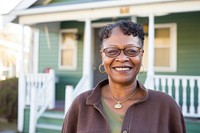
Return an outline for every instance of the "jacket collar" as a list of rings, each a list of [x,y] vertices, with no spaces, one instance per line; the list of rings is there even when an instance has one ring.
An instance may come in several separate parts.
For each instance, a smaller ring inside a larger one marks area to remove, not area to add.
[[[95,87],[91,93],[87,98],[86,103],[88,105],[93,105],[99,103],[100,103],[101,99],[100,101],[101,97],[101,88],[109,83],[108,79],[106,79],[98,83],[96,87]],[[142,97],[138,102],[138,103],[146,101],[148,97],[148,90],[144,87],[143,83],[142,85],[139,81],[137,81],[137,85],[139,89],[138,91],[140,91],[142,95]]]

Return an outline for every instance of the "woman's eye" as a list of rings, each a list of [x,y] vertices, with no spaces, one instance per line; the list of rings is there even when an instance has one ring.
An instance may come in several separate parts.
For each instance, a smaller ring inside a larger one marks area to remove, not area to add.
[[[110,54],[117,54],[118,52],[118,50],[112,49],[113,50],[108,50],[107,53]]]
[[[137,53],[137,50],[133,49],[129,49],[125,51],[127,52],[125,53],[133,54]]]

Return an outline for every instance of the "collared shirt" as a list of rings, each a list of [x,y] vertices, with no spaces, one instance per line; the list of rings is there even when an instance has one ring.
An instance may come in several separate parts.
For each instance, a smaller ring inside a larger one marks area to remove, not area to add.
[[[179,107],[173,99],[173,98],[164,93],[151,90],[147,90],[141,83],[137,82],[137,86],[139,90],[143,95],[143,99],[130,106],[126,112],[122,126],[121,133],[186,133],[185,123],[183,116]],[[63,124],[62,133],[110,133],[110,128],[103,109],[101,101],[101,89],[103,86],[108,84],[108,80],[104,80],[97,85],[94,89],[83,93],[76,97],[71,106],[66,116]]]

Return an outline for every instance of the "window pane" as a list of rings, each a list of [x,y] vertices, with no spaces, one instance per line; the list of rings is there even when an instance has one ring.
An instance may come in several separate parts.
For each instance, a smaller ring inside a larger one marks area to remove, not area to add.
[[[155,31],[155,46],[169,46],[170,44],[170,29],[168,28],[157,28]]]
[[[75,29],[65,29],[67,30],[62,30],[61,33],[61,37],[60,52],[61,56],[60,54],[60,63],[59,65],[61,69],[75,70],[77,66],[77,37],[77,32],[79,32]]]
[[[169,49],[167,48],[157,49],[156,47],[155,52],[155,63],[154,61],[155,65],[155,66],[162,67],[169,67],[170,65],[170,56]]]
[[[76,45],[76,34],[74,33],[70,33],[64,32],[66,33],[62,33],[62,48],[66,48],[68,44],[69,45]]]
[[[170,36],[169,32],[169,28],[157,28],[155,31],[155,37],[158,38],[169,38]]]
[[[73,66],[73,59],[74,53],[73,49],[68,49],[66,50],[62,50],[61,57],[61,65],[64,66]]]

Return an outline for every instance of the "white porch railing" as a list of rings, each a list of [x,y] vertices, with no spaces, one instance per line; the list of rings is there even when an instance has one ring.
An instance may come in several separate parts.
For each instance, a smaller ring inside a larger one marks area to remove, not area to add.
[[[74,90],[73,87],[69,85],[66,86],[65,93],[65,115],[66,113],[75,97],[79,95],[81,93],[90,89],[92,88],[88,88],[87,85],[88,81],[86,80],[89,80],[87,76],[83,76],[75,88]]]
[[[29,129],[29,133],[35,133],[36,124],[38,119],[47,108],[49,108],[51,109],[55,107],[55,74],[54,70],[50,70],[50,72],[48,73],[36,74],[32,74],[25,76],[26,85],[25,90],[25,105],[30,105],[30,118]]]
[[[164,75],[155,75],[154,78],[154,88],[155,90],[164,92],[168,94],[174,98],[175,100],[180,106],[182,110],[184,116],[189,117],[200,117],[200,76],[182,76]]]

